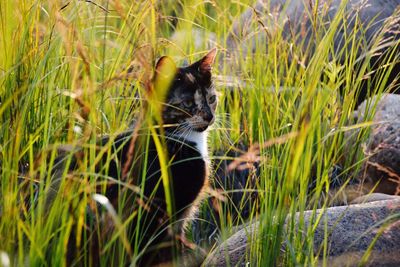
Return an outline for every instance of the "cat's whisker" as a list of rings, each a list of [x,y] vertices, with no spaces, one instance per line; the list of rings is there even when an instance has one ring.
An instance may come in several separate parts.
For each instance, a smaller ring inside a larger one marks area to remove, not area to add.
[[[225,120],[218,118],[216,118],[214,122],[213,129],[217,129],[216,130],[223,128],[222,129],[228,130],[232,129],[232,124],[229,120]]]
[[[214,131],[218,131],[219,135],[221,135],[223,136],[223,140],[227,140],[228,143],[232,145],[233,145],[234,142],[232,141],[229,133],[232,129],[232,127],[228,127],[226,126],[231,124],[230,123],[229,121],[224,121],[217,119],[216,119],[214,123],[211,127],[213,130]]]
[[[231,125],[232,127],[232,122],[228,120],[220,119],[216,118],[218,119],[215,119],[215,123],[216,123],[221,126],[225,125],[230,127]]]
[[[218,113],[220,114],[216,114],[216,118],[223,118],[227,119],[231,117],[231,114],[229,113]]]
[[[192,134],[193,130],[192,128],[189,128],[185,137],[186,140],[188,137],[189,136]]]
[[[169,135],[174,135],[181,130],[181,129],[186,127],[187,123],[188,122],[182,122],[184,123],[180,123],[176,124],[177,128],[176,126],[174,130],[171,134],[170,132]]]
[[[182,137],[183,133],[185,133],[188,126],[186,124],[184,125],[183,125],[178,128],[177,129],[174,134],[175,137],[180,138]]]
[[[217,115],[216,120],[221,121],[226,121],[227,123],[231,123],[231,117],[222,117],[218,116]]]
[[[179,136],[177,136],[178,139],[182,139],[181,144],[181,149],[185,144],[186,143],[182,140],[186,140],[190,134],[192,130],[192,129],[189,124],[186,124],[181,130]]]
[[[184,126],[183,128],[182,126],[182,135],[181,133],[182,136],[188,131],[192,128],[191,127],[187,122]]]
[[[226,118],[227,117],[222,117],[216,116],[215,119],[216,122],[222,122],[231,123],[230,119]]]
[[[217,119],[222,119],[229,120],[231,119],[231,115],[228,113],[224,113],[226,114],[216,114],[215,117]]]
[[[171,133],[169,133],[169,137],[174,137],[170,139],[172,139],[176,138],[177,139],[186,139],[188,135],[187,132],[192,129],[191,128],[188,122],[183,122]]]

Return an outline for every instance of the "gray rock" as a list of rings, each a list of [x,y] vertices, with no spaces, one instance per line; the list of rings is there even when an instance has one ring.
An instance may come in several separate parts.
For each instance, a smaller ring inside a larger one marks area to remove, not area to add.
[[[182,53],[187,46],[193,45],[195,51],[200,51],[203,49],[209,50],[217,46],[217,42],[218,43],[216,34],[201,28],[194,27],[189,30],[184,29],[175,31],[169,39],[173,44],[169,49],[169,54],[172,55],[176,54],[182,56]]]
[[[328,244],[327,259],[330,266],[356,266],[360,263],[365,251],[368,249],[371,243],[376,238],[371,254],[367,261],[367,266],[399,266],[400,262],[400,197],[389,200],[373,202],[368,204],[333,207],[326,210],[317,210],[317,214],[325,212],[329,236],[328,237]],[[245,259],[250,243],[257,241],[258,221],[236,233],[218,247],[208,256],[203,265],[208,266],[246,266]],[[318,250],[324,242],[325,230],[325,221],[323,218],[317,227],[314,236],[314,251],[316,255],[320,255]],[[304,215],[305,226],[309,224],[312,217],[312,211],[306,211]],[[299,221],[299,214],[296,214],[296,221]],[[391,220],[387,220],[391,216]]]
[[[372,119],[374,123],[371,127],[371,133],[366,145],[364,152],[367,159],[363,164],[359,177],[363,181],[372,189],[378,182],[378,186],[373,191],[388,194],[400,194],[400,95],[388,94],[384,94],[381,99],[374,97],[362,103],[358,108],[356,112],[357,122],[368,121],[372,109],[376,104],[376,111],[375,115]]]
[[[399,197],[400,196],[389,195],[381,193],[370,193],[372,194],[367,194],[356,198],[353,200],[352,200],[350,204],[360,204],[378,201],[394,199],[398,199]]]
[[[385,88],[394,81],[395,86],[391,86],[391,92],[400,93],[399,83],[400,65],[398,59],[400,55],[400,0],[318,0],[303,1],[295,0],[258,0],[255,5],[249,8],[235,21],[230,34],[227,39],[226,44],[228,55],[224,58],[225,62],[224,66],[229,66],[232,73],[242,71],[243,58],[247,58],[251,63],[254,57],[259,58],[272,53],[283,56],[280,62],[284,63],[282,59],[287,58],[287,65],[293,65],[300,69],[306,69],[312,61],[312,57],[319,62],[326,59],[335,65],[352,67],[359,78],[363,77],[357,99],[357,105],[381,87]],[[323,46],[332,46],[332,54],[325,52],[316,54],[319,45],[326,41]],[[332,42],[323,38],[331,29],[334,34]],[[354,55],[357,59],[354,65],[350,66],[348,60],[349,55]],[[361,66],[366,59],[370,67],[365,72]],[[286,71],[285,64],[279,64],[278,69],[282,72]],[[388,72],[387,80],[381,78],[382,72]],[[265,59],[267,67],[269,63],[268,55]],[[267,72],[272,70],[266,67]],[[341,18],[335,21],[335,17]],[[358,43],[354,46],[354,40]],[[275,64],[269,64],[275,68]],[[279,40],[278,46],[275,41]],[[342,9],[344,14],[342,20]],[[284,84],[282,79],[280,84]]]
[[[314,39],[313,32],[316,22],[326,30],[330,23],[338,12],[343,1],[339,0],[327,1],[329,0],[313,1],[258,0],[254,6],[246,10],[234,24],[231,32],[227,39],[227,48],[232,51],[240,50],[244,54],[257,52],[260,48],[256,46],[262,44],[266,44],[276,36],[281,35],[290,43],[298,43],[307,48]],[[366,44],[370,44],[370,42],[382,28],[388,18],[398,21],[399,17],[394,13],[400,4],[400,0],[349,0],[345,7],[348,21],[346,25],[339,25],[337,31],[334,41],[334,47],[335,51],[340,51],[345,45],[345,34],[349,35],[357,27],[364,27],[365,34],[357,33],[357,38],[365,38]],[[393,26],[394,31],[385,31],[386,37],[390,36],[396,38],[400,37],[394,29],[398,29],[397,22],[393,21],[393,25],[387,25],[391,30]],[[316,10],[318,19],[314,22],[314,18],[310,17]],[[389,45],[390,40],[386,40],[382,43]],[[354,14],[358,14],[357,23]],[[349,50],[352,44],[347,44]],[[362,50],[360,47],[359,54]]]

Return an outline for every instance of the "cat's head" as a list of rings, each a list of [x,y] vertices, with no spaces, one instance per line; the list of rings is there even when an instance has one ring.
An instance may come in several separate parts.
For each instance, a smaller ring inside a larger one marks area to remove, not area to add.
[[[171,83],[163,108],[162,115],[164,125],[176,125],[167,129],[167,131],[172,131],[183,134],[188,131],[203,132],[215,121],[215,112],[217,104],[217,96],[213,85],[211,72],[216,54],[216,49],[212,49],[208,54],[198,61],[186,67],[176,68],[176,73],[174,78]],[[156,71],[165,60],[165,56],[157,62]]]

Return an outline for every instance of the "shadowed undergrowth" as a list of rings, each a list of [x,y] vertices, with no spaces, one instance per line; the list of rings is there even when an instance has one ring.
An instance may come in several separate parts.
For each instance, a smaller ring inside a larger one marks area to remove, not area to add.
[[[120,183],[129,189],[129,183],[123,180],[113,182],[95,169],[101,156],[111,152],[113,145],[97,146],[105,134],[114,138],[139,120],[141,129],[135,135],[145,138],[156,138],[151,107],[160,104],[149,93],[155,60],[166,53],[181,63],[192,62],[212,46],[219,49],[219,59],[213,71],[218,77],[216,84],[220,95],[216,123],[210,131],[209,146],[214,164],[209,177],[218,184],[217,175],[228,176],[241,168],[247,170],[244,180],[236,195],[217,186],[207,193],[203,211],[209,205],[218,211],[218,239],[229,237],[232,227],[245,223],[250,219],[260,218],[263,239],[255,242],[249,254],[249,261],[259,266],[272,266],[279,262],[289,265],[315,265],[319,260],[312,247],[313,225],[305,229],[301,219],[299,227],[306,235],[298,235],[292,225],[292,233],[283,237],[282,226],[287,214],[309,209],[326,208],[333,199],[328,197],[332,168],[341,163],[344,183],[357,172],[363,159],[360,147],[366,137],[368,123],[354,126],[360,129],[356,144],[348,144],[344,139],[362,82],[371,75],[369,61],[387,37],[378,34],[362,59],[358,57],[365,47],[364,28],[357,26],[343,37],[347,45],[337,51],[334,46],[335,34],[345,27],[348,20],[358,20],[357,16],[349,18],[344,11],[345,2],[327,25],[318,22],[321,18],[317,13],[311,14],[315,24],[311,27],[314,43],[304,46],[307,34],[296,36],[292,42],[282,35],[283,28],[269,32],[273,25],[265,25],[255,16],[251,22],[240,27],[251,35],[234,37],[242,49],[235,50],[226,40],[232,31],[233,22],[251,5],[253,1],[77,1],[65,2],[20,0],[0,3],[0,172],[1,176],[0,209],[0,251],[6,253],[14,266],[66,266],[68,239],[74,234],[76,245],[83,247],[89,235],[82,235],[90,221],[87,207],[96,207],[103,212],[92,216],[108,216],[115,226],[109,239],[103,245],[101,266],[116,266],[126,260],[134,264],[142,252],[129,247],[130,237],[125,228],[127,221],[141,217],[141,205],[127,218],[101,197],[108,183]],[[60,152],[72,156],[76,147],[81,148],[76,170],[70,173],[66,169],[61,173],[60,188],[51,205],[45,204],[50,188],[51,171]],[[392,67],[392,55],[388,55],[386,69],[379,69],[374,90],[380,94],[388,88],[386,71]],[[190,245],[195,246],[193,240],[205,239],[202,233],[188,231]],[[292,249],[285,253],[280,250],[284,240]],[[145,148],[137,165],[147,160]],[[246,197],[252,197],[252,202],[240,198],[244,191]],[[136,242],[140,242],[141,229],[137,229]],[[325,254],[328,246],[326,242],[319,252]],[[109,162],[105,161],[101,167],[107,170]],[[89,257],[90,251],[85,251],[81,257]],[[232,78],[236,79],[234,86],[229,82]],[[258,35],[270,38],[250,38]],[[375,107],[371,105],[369,119]],[[211,246],[208,241],[199,246]],[[252,45],[243,45],[251,39]],[[128,201],[123,196],[118,201]]]

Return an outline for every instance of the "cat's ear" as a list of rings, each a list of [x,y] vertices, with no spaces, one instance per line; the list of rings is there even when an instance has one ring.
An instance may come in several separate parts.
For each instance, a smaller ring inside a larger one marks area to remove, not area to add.
[[[176,70],[176,65],[173,59],[167,56],[162,56],[157,62],[155,67],[156,75],[165,72],[166,69],[170,69],[171,68],[174,70]]]
[[[154,80],[153,84],[158,101],[159,101],[163,102],[168,92],[168,90],[176,74],[177,70],[177,68],[173,59],[167,56],[163,56],[157,61],[155,69]]]
[[[201,73],[210,72],[212,69],[212,65],[214,64],[217,52],[217,50],[218,49],[214,48],[208,52],[207,55],[202,58],[199,62],[199,70]]]
[[[163,56],[156,62],[154,78],[155,83],[164,83],[169,84],[172,80],[176,74],[177,68],[175,63],[173,59],[167,56]]]

